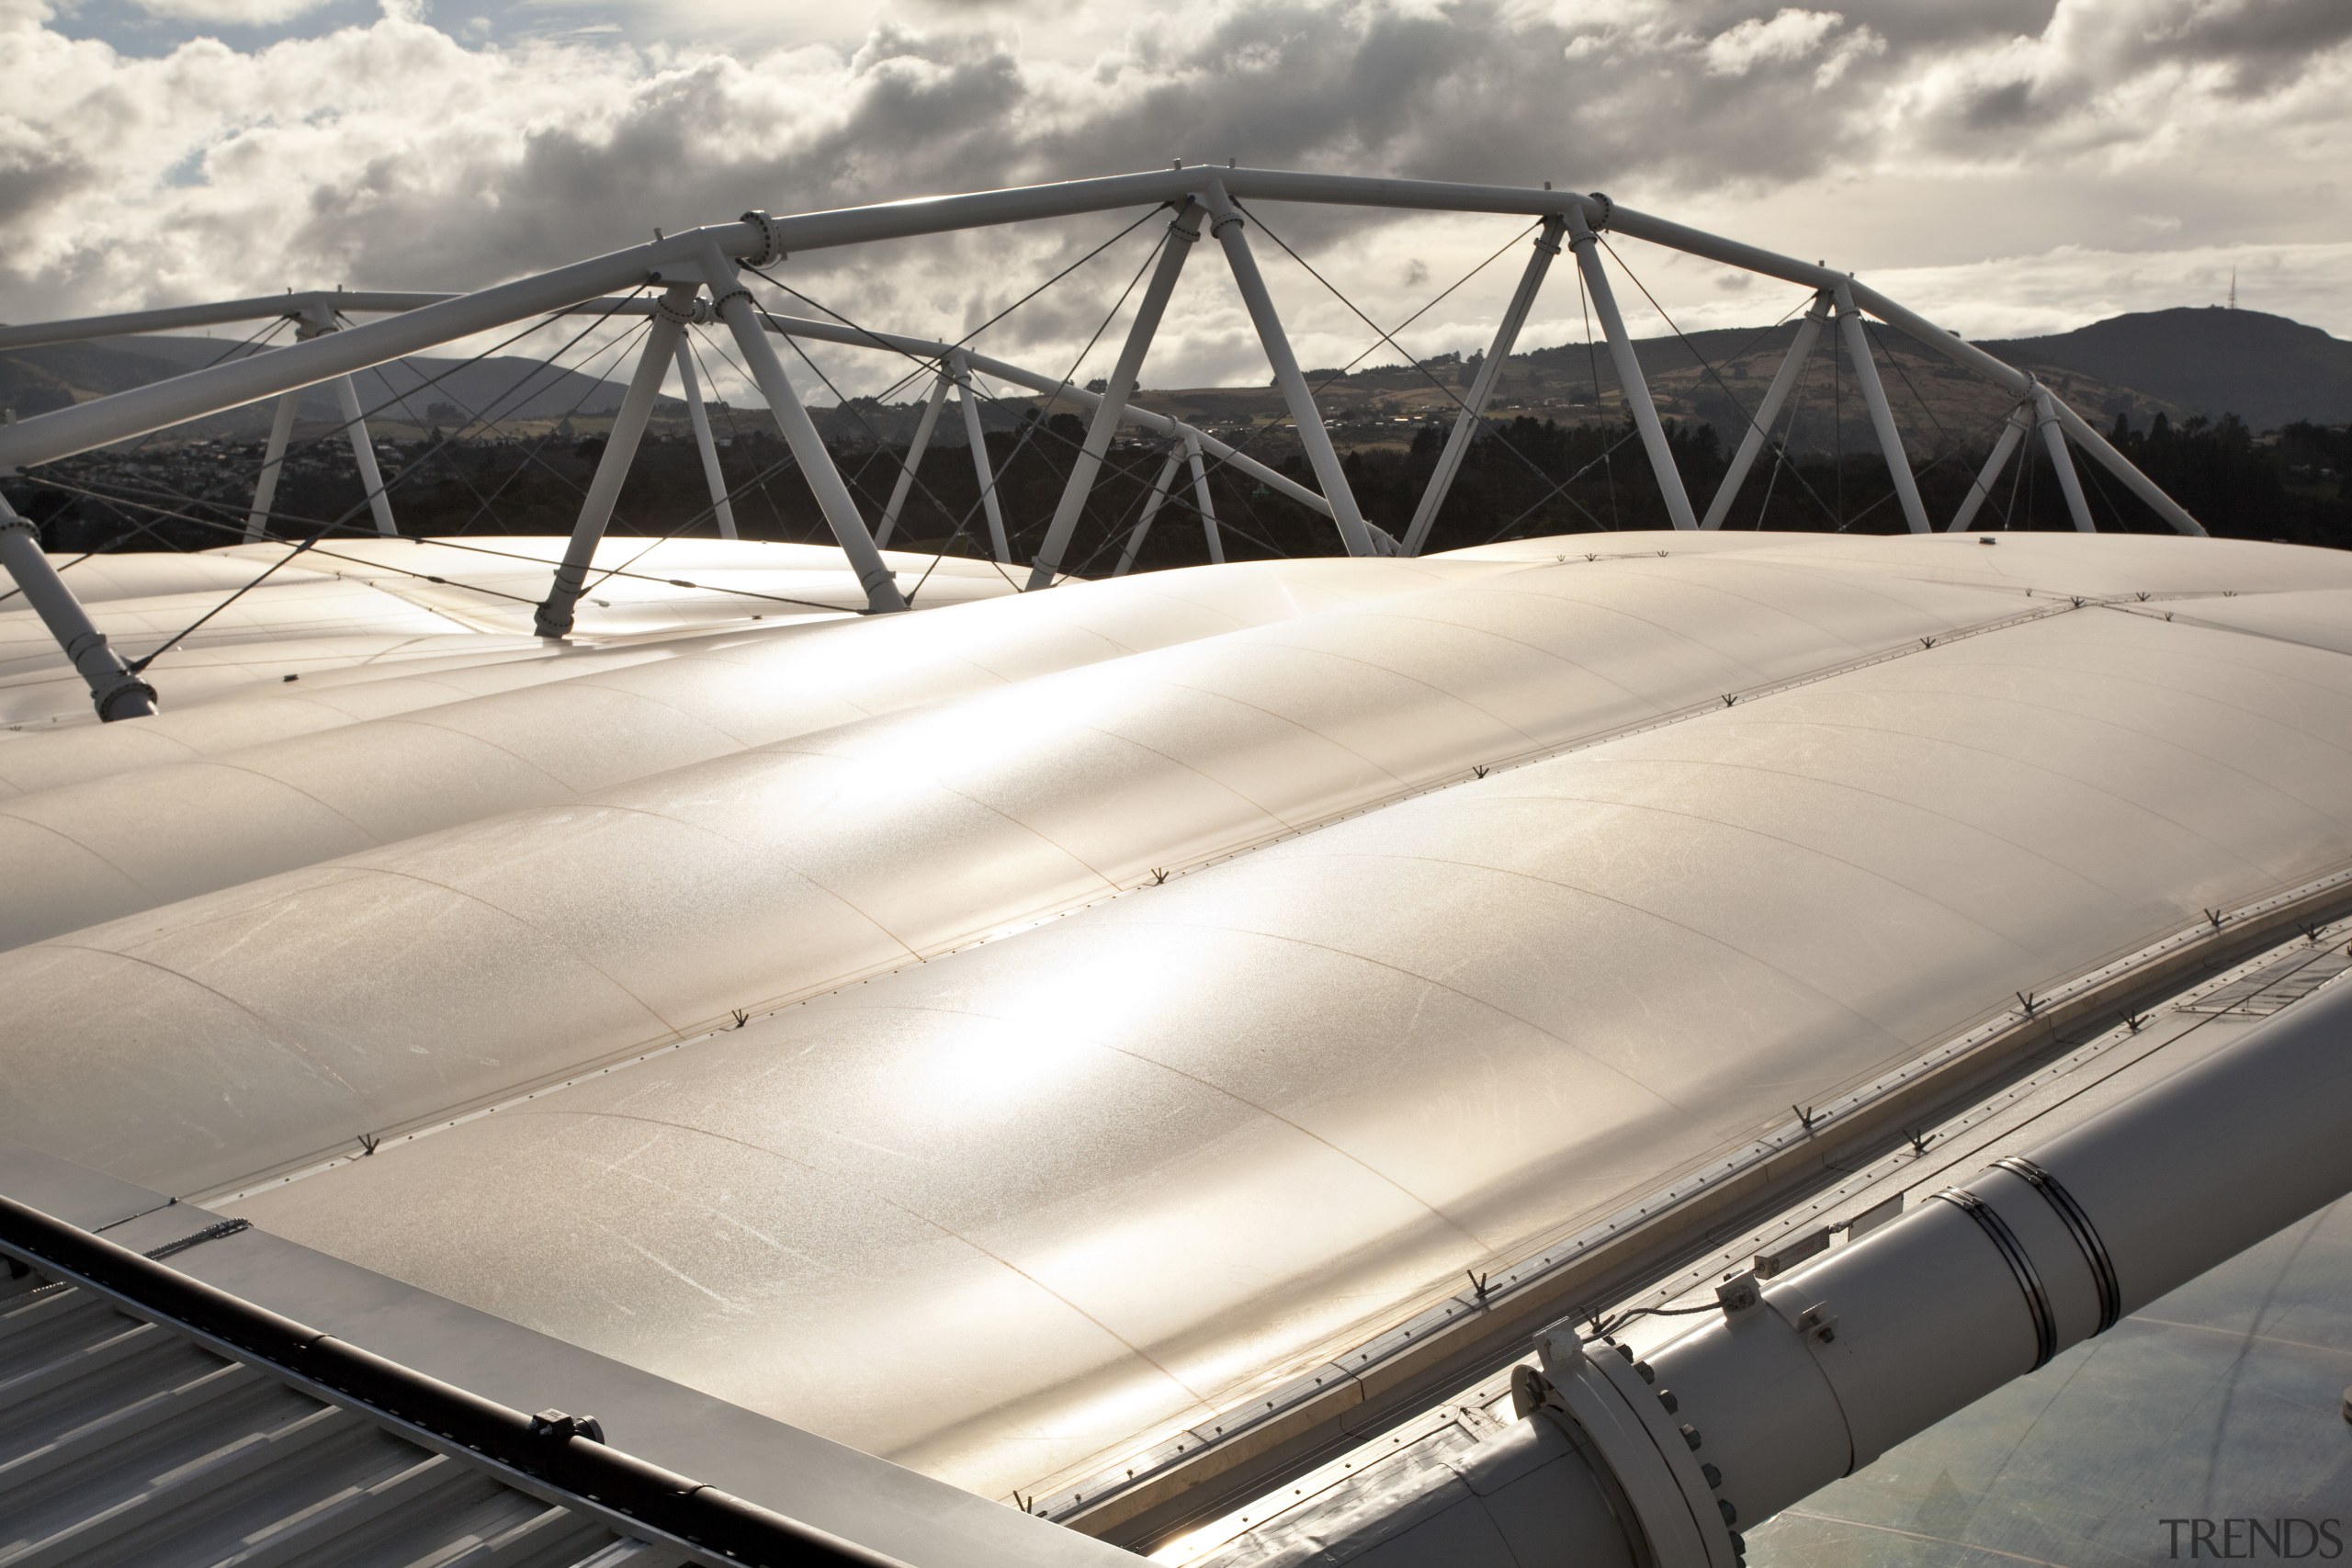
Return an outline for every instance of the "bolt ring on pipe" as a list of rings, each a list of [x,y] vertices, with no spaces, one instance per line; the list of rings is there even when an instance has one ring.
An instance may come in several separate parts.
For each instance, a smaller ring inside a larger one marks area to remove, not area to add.
[[[2032,1161],[2017,1156],[1995,1160],[1995,1168],[2007,1170],[2026,1181],[2051,1204],[2083,1254],[2097,1288],[2099,1300],[2099,1318],[2092,1335],[2104,1334],[2121,1317],[2121,1295],[2119,1278],[2109,1251],[2086,1212],[2055,1177]]]
[[[2021,1292],[2033,1322],[2036,1338],[2034,1371],[2048,1363],[2056,1354],[2057,1337],[2054,1317],[2045,1290],[2025,1248],[2004,1219],[1974,1193],[1956,1187],[1931,1195],[1961,1209],[1977,1224],[2003,1257]]]

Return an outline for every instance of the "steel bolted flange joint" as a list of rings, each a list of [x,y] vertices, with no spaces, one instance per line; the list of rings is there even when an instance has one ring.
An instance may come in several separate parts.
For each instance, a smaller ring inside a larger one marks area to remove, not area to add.
[[[760,268],[771,267],[786,259],[780,226],[771,214],[763,209],[753,209],[741,214],[740,220],[753,225],[761,231],[762,247],[758,254],[743,258],[744,265]]]

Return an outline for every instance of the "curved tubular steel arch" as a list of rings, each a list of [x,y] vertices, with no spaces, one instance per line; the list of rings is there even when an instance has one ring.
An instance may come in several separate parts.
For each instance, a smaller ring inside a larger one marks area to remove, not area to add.
[[[750,212],[738,221],[691,230],[466,294],[311,291],[0,329],[0,350],[332,310],[379,319],[0,427],[0,472],[37,465],[271,398],[545,314],[612,307],[602,295],[693,277],[722,300],[739,294],[738,264],[778,265],[796,253],[1151,206],[1222,210],[1228,200],[1337,205],[1400,211],[1510,214],[1641,239],[1703,259],[1828,294],[2036,406],[2046,441],[2068,479],[2067,443],[2101,464],[2178,533],[2203,536],[2205,529],[2077,414],[2034,379],[1846,274],[1616,204],[1606,197],[1544,188],[1182,164],[1168,169],[787,215]],[[1102,399],[958,346],[813,321],[775,321],[769,331],[937,359],[958,348],[974,368],[1092,411]],[[1185,441],[1340,523],[1351,548],[1365,548],[1351,499],[1329,500],[1187,424],[1130,406],[1106,416]],[[843,550],[861,562],[876,553],[868,526],[837,505],[826,512]],[[71,592],[38,559],[18,563],[38,583],[28,601],[72,605]],[[897,590],[880,576],[868,585],[876,609],[897,608]],[[1313,453],[1329,444],[1317,423],[1300,433]],[[812,468],[809,480],[831,494],[839,477]],[[61,624],[51,628],[69,643],[81,628]],[[1051,579],[1054,561],[1041,558],[1038,583]],[[1679,476],[1661,471],[1661,483],[1673,494]],[[1073,522],[1083,494],[1065,500]]]

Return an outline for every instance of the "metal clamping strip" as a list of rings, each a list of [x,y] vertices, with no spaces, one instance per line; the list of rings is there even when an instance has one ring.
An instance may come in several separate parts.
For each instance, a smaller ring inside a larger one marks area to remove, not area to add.
[[[2120,1281],[2112,1258],[2086,1212],[2054,1176],[2031,1160],[2019,1156],[1996,1159],[1995,1166],[2017,1175],[2034,1188],[2057,1213],[2083,1254],[2097,1288],[2099,1303],[2099,1319],[2092,1334],[2103,1334],[2118,1322],[2121,1314]]]
[[[1932,1195],[1951,1203],[1973,1219],[2001,1254],[2026,1301],[2036,1335],[2035,1370],[2048,1363],[2057,1351],[2054,1318],[2045,1292],[2027,1251],[2004,1219],[1977,1195],[1963,1189],[1947,1189]]]

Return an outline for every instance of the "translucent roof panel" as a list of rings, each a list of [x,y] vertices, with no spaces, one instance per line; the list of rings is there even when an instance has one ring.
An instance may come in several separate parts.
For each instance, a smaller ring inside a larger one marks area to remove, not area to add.
[[[2352,586],[2352,552],[2249,541],[2152,535],[2007,532],[1880,536],[1844,534],[1693,530],[1589,533],[1514,540],[1456,551],[1430,558],[1532,563],[1594,553],[1604,556],[1664,550],[1669,557],[1735,552],[1824,568],[2038,593],[2105,597],[2137,603],[2137,595],[2216,595]]]
[[[256,1224],[998,1495],[1200,1419],[1265,1378],[1311,1369],[1476,1269],[1572,1228],[1802,1104],[1902,1060],[1994,1009],[2199,918],[2352,861],[2352,662],[2298,645],[2091,608],[1956,640],[1408,799],[346,1163],[243,1201]]]
[[[219,552],[133,551],[94,555],[50,554],[47,558],[84,604],[192,592],[229,592],[251,581],[256,569],[243,559]],[[324,575],[298,565],[281,569],[278,577],[302,582]],[[0,569],[0,590],[15,588],[14,578]]]
[[[19,795],[0,803],[0,861],[14,867],[0,889],[0,946],[13,946],[103,919],[491,815],[525,808],[763,743],[1131,652],[1465,577],[1491,576],[1515,568],[1322,559],[1173,572],[1058,588],[1046,594],[733,637],[663,660],[609,666],[559,682],[544,682]],[[280,700],[310,704],[295,684]],[[43,736],[9,743],[39,748]]]
[[[2242,631],[2352,655],[2352,588],[2330,588],[2226,598],[2202,597],[2193,603],[2171,602],[2138,605],[2134,613]]]
[[[1998,595],[1780,569],[1651,559],[1527,569],[1146,652],[719,758],[638,783],[257,880],[0,957],[0,977],[39,1055],[72,1037],[78,1077],[118,1075],[184,1108],[167,1119],[122,1118],[111,1091],[40,1109],[54,1134],[73,1120],[85,1160],[103,1148],[175,1190],[230,1185],[344,1143],[355,1126],[392,1134],[473,1102],[909,963],[1487,766],[1721,701],[1721,694],[1810,675],[2012,614]],[[125,894],[105,879],[120,856],[69,861],[60,845],[97,843],[109,819],[50,818],[53,840],[16,846],[24,863],[52,867],[52,919]],[[341,830],[300,793],[253,807],[296,852]],[[257,775],[224,768],[209,801],[266,787]],[[161,1064],[138,1041],[174,1029],[187,1055]],[[191,1111],[208,1080],[237,1085],[215,1108]],[[439,1049],[408,1049],[425,1013]]]
[[[2043,593],[2109,597],[2136,602],[2136,595],[2278,592],[2324,586],[2352,587],[2352,554],[2340,550],[2173,535],[2003,532],[1962,535],[1936,534],[1872,538],[1848,535],[1782,536],[1770,553],[1775,557],[1855,570]]]
[[[111,600],[87,606],[93,622],[125,658],[142,658],[217,611],[156,663],[153,677],[163,682],[167,670],[196,671],[188,683],[201,691],[224,683],[220,671],[266,663],[276,671],[379,655],[402,643],[472,633],[472,627],[360,583],[324,579],[280,583],[274,579],[222,607],[231,589]],[[88,690],[66,664],[52,635],[37,615],[14,599],[0,613],[0,726],[50,723],[70,716],[78,722],[90,719]]]
[[[217,693],[192,692],[187,661],[176,661],[171,674],[173,701],[163,712],[139,720],[50,729],[34,744],[0,746],[0,798],[222,753],[262,743],[613,667],[669,657],[697,646],[692,637],[607,648],[548,643],[543,639],[481,636],[462,638],[467,653],[420,651],[412,638],[357,662],[277,670],[272,682],[244,678]],[[265,644],[268,660],[285,660],[302,642]],[[249,677],[242,662],[232,673]]]

